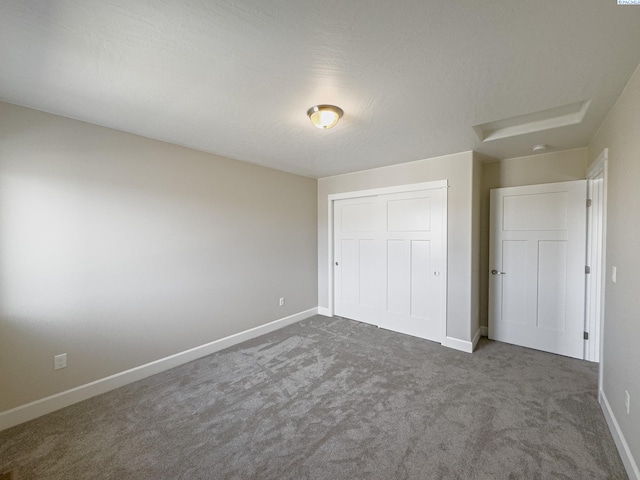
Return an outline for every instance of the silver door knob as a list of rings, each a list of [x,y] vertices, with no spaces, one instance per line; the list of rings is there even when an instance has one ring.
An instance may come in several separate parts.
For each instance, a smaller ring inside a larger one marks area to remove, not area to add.
[[[440,272],[438,271],[434,271],[434,275],[437,276],[441,275],[440,274]]]
[[[498,271],[494,269],[493,269],[492,271],[491,269],[491,274],[494,275],[503,275],[507,273],[505,272]]]
[[[340,264],[336,261],[335,264],[337,266]]]

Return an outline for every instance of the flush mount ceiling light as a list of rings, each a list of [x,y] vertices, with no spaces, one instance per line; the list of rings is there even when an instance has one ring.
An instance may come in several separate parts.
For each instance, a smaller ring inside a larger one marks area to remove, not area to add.
[[[328,129],[335,126],[344,113],[342,109],[336,106],[330,105],[317,105],[310,108],[307,112],[307,114],[312,122],[317,128],[324,129]]]

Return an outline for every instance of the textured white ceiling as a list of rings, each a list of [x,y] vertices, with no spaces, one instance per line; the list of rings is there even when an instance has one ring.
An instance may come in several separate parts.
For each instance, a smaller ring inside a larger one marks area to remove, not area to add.
[[[640,6],[617,6],[615,0],[464,0],[448,1],[426,0],[268,0],[3,0],[0,4],[0,100],[10,102],[298,174],[321,177],[474,149],[499,159],[530,154],[532,144],[549,144],[555,150],[586,146],[640,61]],[[581,124],[482,143],[472,126],[588,100],[592,101]],[[307,109],[316,103],[336,103],[346,112],[336,128],[326,131],[315,129],[306,116]]]

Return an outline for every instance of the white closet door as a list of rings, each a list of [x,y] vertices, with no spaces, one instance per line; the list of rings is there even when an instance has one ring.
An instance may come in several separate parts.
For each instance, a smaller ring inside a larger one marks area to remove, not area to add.
[[[415,336],[441,342],[444,322],[445,269],[443,220],[444,204],[444,189],[431,189],[374,196],[336,201],[334,205],[335,314]]]
[[[380,297],[381,279],[378,273],[381,268],[379,237],[380,223],[378,199],[376,196],[336,201],[334,207],[334,226],[335,238],[334,242],[335,274],[334,278],[335,294],[335,311],[337,315],[378,325],[381,317],[380,313],[382,302]]]
[[[489,336],[493,339],[577,358],[583,358],[584,307],[585,296],[586,198],[586,180],[559,183],[495,189],[491,191],[491,227],[489,322]]]

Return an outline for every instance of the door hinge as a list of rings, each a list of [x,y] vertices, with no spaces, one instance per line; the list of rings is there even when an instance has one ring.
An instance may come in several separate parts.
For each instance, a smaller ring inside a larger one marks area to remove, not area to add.
[[[592,206],[592,199],[588,199],[587,198],[586,203],[587,208]]]
[[[590,266],[585,266],[585,274],[590,274],[591,272]]]
[[[589,333],[587,332],[583,332],[583,338],[584,340],[588,340],[589,338]]]

